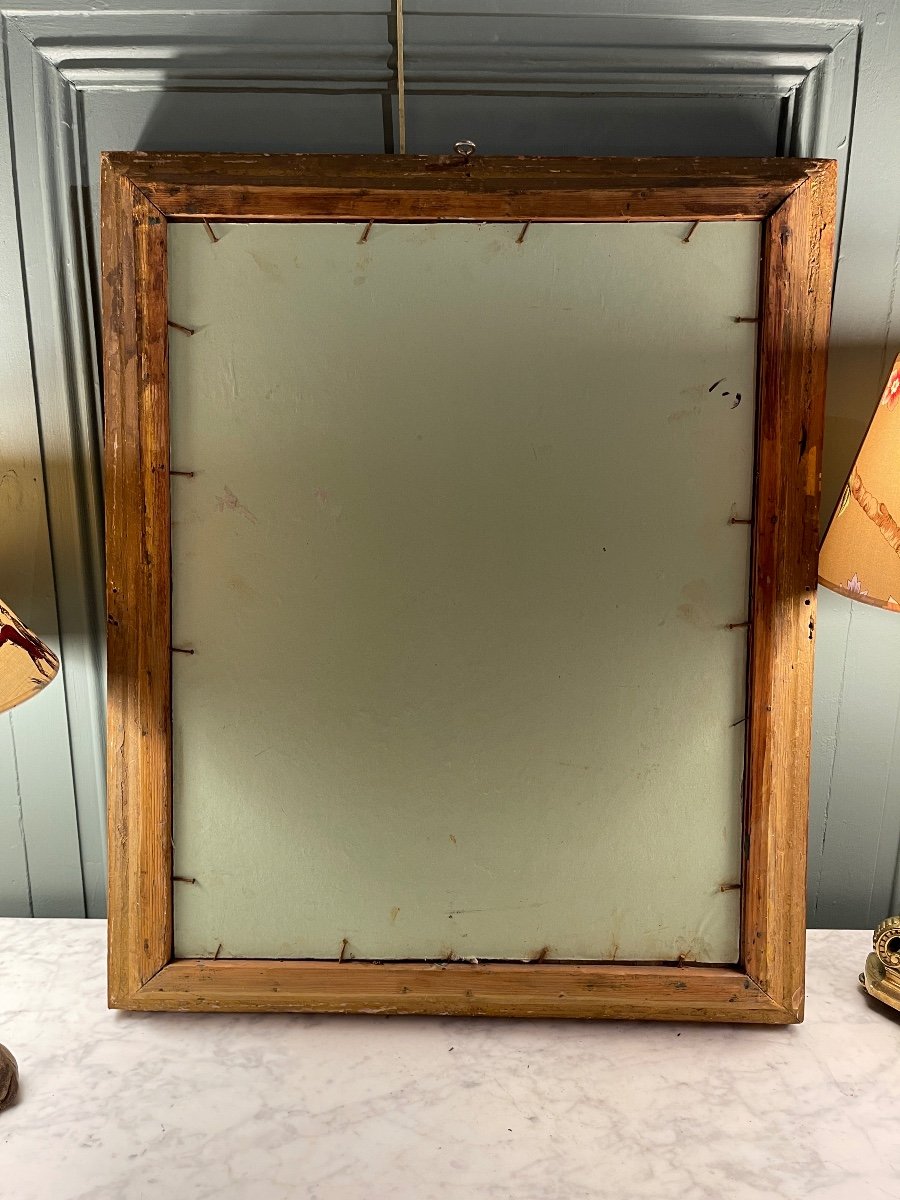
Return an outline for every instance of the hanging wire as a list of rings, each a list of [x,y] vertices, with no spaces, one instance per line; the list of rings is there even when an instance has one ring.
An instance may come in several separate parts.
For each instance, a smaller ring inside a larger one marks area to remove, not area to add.
[[[404,45],[403,0],[395,0],[397,52],[397,85],[398,107],[398,136],[399,154],[406,155],[406,114],[405,91]]]

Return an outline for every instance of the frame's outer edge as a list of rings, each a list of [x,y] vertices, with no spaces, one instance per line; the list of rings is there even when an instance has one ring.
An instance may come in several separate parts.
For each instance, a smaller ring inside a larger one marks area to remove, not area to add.
[[[764,228],[758,410],[757,491],[753,549],[748,753],[742,962],[750,977],[795,1021],[802,1020],[804,996],[807,824],[822,437],[831,292],[837,164],[827,161],[808,177],[769,218]]]
[[[199,959],[172,962],[137,992],[128,1008],[163,1011],[262,1011],[421,1014],[475,1016],[655,1019],[782,1024],[792,1018],[738,968],[693,966],[677,967],[553,964],[423,964]]]
[[[267,220],[470,220],[521,221],[759,219],[774,210],[799,183],[821,167],[820,160],[716,158],[675,159],[483,158],[352,155],[302,155],[163,154],[136,152],[111,154],[109,161],[128,174],[134,184],[171,219]]]
[[[111,1007],[129,999],[170,960],[172,950],[170,636],[170,539],[168,433],[167,248],[166,219],[129,180],[104,160],[102,168],[101,257],[106,423],[106,508],[108,657],[109,983]]]
[[[820,457],[836,164],[806,160],[642,160],[616,160],[485,160],[461,167],[455,159],[403,160],[349,156],[107,155],[103,163],[101,234],[107,418],[107,528],[109,639],[110,1005],[128,1009],[190,1011],[332,1011],[593,1017],[791,1023],[802,1015],[807,785]],[[266,220],[376,218],[385,213],[397,219],[697,220],[758,218],[766,223],[760,347],[757,491],[752,578],[748,791],[741,968],[542,964],[411,964],[172,960],[170,556],[166,219]]]

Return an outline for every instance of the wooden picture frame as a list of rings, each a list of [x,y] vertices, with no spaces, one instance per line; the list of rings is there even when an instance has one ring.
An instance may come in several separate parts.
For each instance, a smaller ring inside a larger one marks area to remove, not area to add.
[[[833,250],[836,167],[831,161],[775,159],[577,159],[110,153],[103,156],[101,221],[102,289],[105,360],[109,696],[109,1006],[133,1010],[365,1012],[709,1020],[781,1024],[802,1020],[804,988],[806,832],[821,445]],[[170,508],[168,391],[167,228],[169,221],[693,221],[738,219],[761,222],[763,251],[759,323],[755,509],[752,526],[751,604],[741,959],[736,967],[681,965],[354,962],[173,959]]]

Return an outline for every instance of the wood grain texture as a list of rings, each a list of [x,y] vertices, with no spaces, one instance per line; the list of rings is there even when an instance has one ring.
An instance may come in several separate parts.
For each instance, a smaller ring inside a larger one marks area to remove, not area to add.
[[[251,1011],[421,1013],[448,1015],[640,1019],[740,1022],[785,1023],[793,1019],[740,970],[726,967],[527,964],[478,964],[338,963],[199,959],[173,962],[145,985],[126,1008],[177,1011]]]
[[[819,482],[836,174],[833,162],[774,160],[481,160],[462,168],[453,160],[336,156],[110,155],[104,158],[101,230],[107,414],[107,532],[109,621],[110,1005],[119,1008],[189,1011],[359,1011],[740,1021],[787,1024],[802,1018],[806,826]],[[749,745],[745,790],[746,843],[742,924],[743,968],[530,964],[435,965],[191,960],[172,962],[170,586],[166,214],[173,219],[295,220],[299,219],[674,220],[757,218],[766,222],[761,304],[757,476],[753,543]]]
[[[135,993],[170,958],[172,942],[171,864],[170,545],[168,454],[167,247],[165,219],[124,176],[105,167],[102,180],[101,240],[106,418],[106,510],[108,659],[109,980],[111,1005]]]
[[[764,247],[759,373],[756,510],[753,546],[748,750],[745,810],[747,840],[744,877],[743,954],[745,968],[773,1000],[800,1021],[803,1012],[808,794],[817,567],[818,525],[826,363],[830,315],[836,176],[833,162],[821,167],[785,201],[766,224]]]
[[[110,168],[123,172],[169,219],[268,220],[540,220],[544,221],[758,219],[773,211],[805,179],[820,168],[819,160],[755,159],[480,158],[407,156],[113,153],[105,156]]]

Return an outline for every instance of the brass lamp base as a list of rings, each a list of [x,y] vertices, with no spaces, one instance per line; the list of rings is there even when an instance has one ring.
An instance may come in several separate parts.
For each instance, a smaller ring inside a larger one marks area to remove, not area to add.
[[[868,955],[864,973],[860,975],[860,981],[870,995],[900,1012],[900,914],[882,921],[873,933],[873,952]]]

